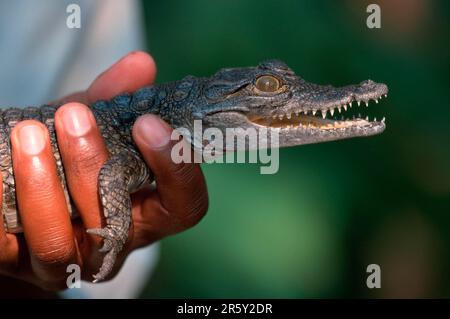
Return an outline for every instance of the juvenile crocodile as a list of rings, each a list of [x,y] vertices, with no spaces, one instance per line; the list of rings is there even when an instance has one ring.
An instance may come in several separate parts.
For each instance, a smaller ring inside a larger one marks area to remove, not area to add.
[[[131,137],[132,126],[137,117],[146,113],[157,114],[175,128],[186,128],[193,134],[193,120],[201,120],[203,129],[214,127],[225,133],[225,129],[239,127],[244,129],[253,128],[257,131],[275,130],[278,134],[280,147],[322,142],[381,133],[385,128],[385,121],[371,121],[362,118],[337,120],[333,118],[334,113],[347,111],[354,104],[367,103],[371,100],[376,101],[389,92],[387,86],[368,80],[358,84],[338,88],[309,83],[298,76],[283,62],[276,60],[268,60],[255,67],[222,69],[209,78],[186,77],[179,81],[146,87],[132,93],[122,94],[108,101],[99,101],[90,106],[111,155],[100,171],[98,179],[99,191],[106,223],[105,228],[89,229],[88,233],[103,237],[104,243],[101,252],[106,253],[100,270],[94,277],[94,282],[102,280],[110,274],[118,254],[126,242],[131,222],[131,203],[129,194],[152,180],[152,173],[145,164]],[[10,131],[20,120],[33,119],[43,122],[48,128],[59,175],[66,195],[71,216],[76,217],[76,210],[71,203],[56,139],[53,118],[58,105],[46,105],[39,107],[3,109],[0,114],[0,168],[3,175],[3,201],[2,214],[6,230],[13,233],[22,232],[20,217],[17,211],[14,178],[12,166],[10,142]],[[191,139],[193,145],[204,142]],[[249,149],[256,146],[247,145]]]

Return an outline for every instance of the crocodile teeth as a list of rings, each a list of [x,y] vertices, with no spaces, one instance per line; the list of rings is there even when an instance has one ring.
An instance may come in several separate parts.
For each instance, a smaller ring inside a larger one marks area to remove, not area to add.
[[[278,117],[280,121],[281,120],[283,119],[283,115],[279,115]]]
[[[347,111],[347,105],[343,105],[344,110]]]
[[[385,121],[385,117],[383,117],[382,120],[383,124]]]
[[[315,115],[317,111],[318,110],[312,110],[312,114]]]
[[[367,120],[365,121],[369,121],[369,117],[367,115],[365,119]]]
[[[375,99],[375,101],[378,105],[379,102],[378,99]]]
[[[374,119],[375,123],[377,120],[375,116]]]
[[[341,113],[341,107],[338,107],[338,112]]]
[[[290,113],[286,115],[287,119],[291,119],[291,114]]]
[[[326,118],[327,110],[323,110],[321,111],[323,119],[325,119]]]
[[[384,97],[387,98],[387,94],[384,94]]]
[[[369,105],[368,101],[365,101],[366,107],[370,106]]]
[[[361,102],[359,100],[358,102],[357,100],[357,104],[359,107]]]
[[[334,109],[331,109],[330,112],[331,116],[335,115],[334,114]]]

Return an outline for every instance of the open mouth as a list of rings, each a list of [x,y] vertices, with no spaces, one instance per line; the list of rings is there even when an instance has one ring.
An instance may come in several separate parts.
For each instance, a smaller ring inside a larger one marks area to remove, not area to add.
[[[278,114],[268,117],[253,116],[251,115],[247,116],[248,120],[253,123],[262,126],[287,129],[292,128],[308,128],[324,130],[343,129],[353,127],[359,127],[384,125],[385,121],[384,116],[380,121],[375,117],[370,121],[369,116],[363,117],[359,114],[357,115],[351,110],[353,106],[360,106],[364,105],[368,107],[370,100],[378,105],[378,100],[383,97],[387,97],[387,93],[366,101],[360,101],[356,100],[345,104],[337,104],[325,109],[314,110],[314,109],[290,111],[283,114]]]

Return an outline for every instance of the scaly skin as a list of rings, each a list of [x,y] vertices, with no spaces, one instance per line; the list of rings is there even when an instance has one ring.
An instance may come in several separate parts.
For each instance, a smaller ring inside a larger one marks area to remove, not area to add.
[[[95,281],[103,280],[110,274],[118,254],[125,244],[131,224],[131,203],[129,194],[137,190],[144,184],[153,180],[151,171],[146,166],[131,137],[132,124],[139,116],[148,113],[157,114],[175,128],[187,128],[193,137],[193,120],[201,120],[203,129],[218,128],[224,133],[227,128],[254,128],[257,132],[266,134],[267,129],[275,131],[279,134],[279,147],[291,146],[322,142],[381,133],[385,128],[385,121],[371,121],[360,119],[338,121],[327,117],[328,113],[340,112],[352,106],[352,102],[367,103],[371,100],[377,101],[388,93],[387,86],[367,80],[359,84],[337,88],[309,83],[297,76],[282,61],[270,60],[255,67],[226,69],[220,70],[210,78],[198,78],[189,76],[179,81],[143,88],[131,94],[122,94],[108,101],[99,101],[90,106],[111,156],[99,173],[99,192],[106,221],[105,227],[100,229],[89,229],[88,232],[102,237],[105,241],[100,251],[106,253],[99,273],[94,276]],[[2,212],[6,231],[15,233],[23,231],[17,211],[9,135],[12,129],[20,120],[33,119],[43,122],[48,128],[61,182],[66,195],[71,217],[77,217],[76,210],[71,203],[56,139],[53,119],[58,106],[46,105],[36,108],[13,108],[2,110],[0,114],[0,168],[3,175],[3,203]],[[202,146],[205,141],[188,138],[193,146]],[[251,143],[244,145],[245,150],[258,148]],[[225,150],[231,145],[225,145]]]

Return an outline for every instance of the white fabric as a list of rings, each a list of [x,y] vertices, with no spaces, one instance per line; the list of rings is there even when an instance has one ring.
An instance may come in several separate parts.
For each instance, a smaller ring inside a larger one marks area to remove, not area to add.
[[[128,257],[122,269],[112,281],[94,284],[82,281],[80,288],[67,289],[59,294],[66,299],[80,298],[85,298],[96,299],[101,298],[116,299],[137,298],[145,286],[155,267],[159,254],[159,245],[153,245],[148,247],[139,249],[132,252]]]
[[[143,30],[139,2],[135,0],[104,0],[100,1],[84,0],[73,1],[69,0],[15,0],[0,2],[0,103],[1,107],[39,105],[58,98],[72,92],[85,89],[97,76],[121,57],[132,50],[143,49]],[[72,289],[65,291],[62,295],[67,298],[75,297],[98,298],[130,298],[138,296],[157,260],[157,247],[154,245],[135,252],[131,254],[117,278],[110,282],[96,285],[82,283],[82,289]],[[66,7],[73,2],[81,7],[81,29],[69,29],[66,24],[67,16]]]

